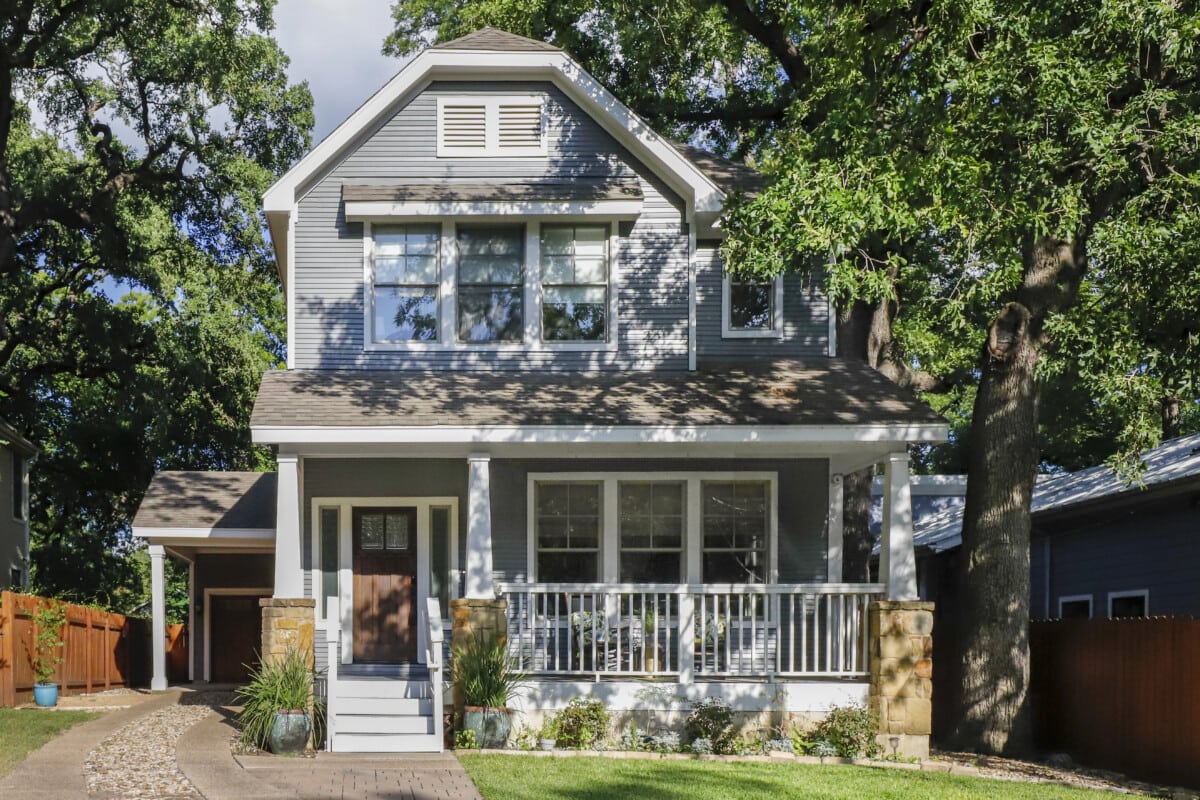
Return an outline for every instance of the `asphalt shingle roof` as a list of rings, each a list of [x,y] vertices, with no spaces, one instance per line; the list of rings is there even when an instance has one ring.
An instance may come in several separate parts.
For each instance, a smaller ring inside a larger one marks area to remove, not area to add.
[[[682,143],[671,141],[672,145],[707,176],[717,187],[727,194],[737,190],[751,194],[760,191],[767,185],[768,179],[756,170],[742,163],[723,158],[703,149]]]
[[[732,366],[688,372],[531,373],[527,372],[420,372],[349,370],[281,370],[265,372],[252,415],[253,427],[372,426],[582,426],[827,425],[938,424],[943,422],[929,407],[867,366],[833,360],[812,362],[780,361],[763,368]]]
[[[432,49],[479,51],[558,51],[562,49],[549,43],[521,36],[491,27],[485,27],[474,32],[450,41],[434,45]]]
[[[576,178],[571,180],[503,183],[476,183],[445,181],[378,184],[347,184],[343,186],[343,199],[347,202],[446,202],[548,201],[599,200],[642,200],[643,194],[638,179],[600,179]]]
[[[132,523],[134,527],[207,528],[239,529],[271,529],[275,528],[276,494],[276,472],[163,471],[154,476]]]

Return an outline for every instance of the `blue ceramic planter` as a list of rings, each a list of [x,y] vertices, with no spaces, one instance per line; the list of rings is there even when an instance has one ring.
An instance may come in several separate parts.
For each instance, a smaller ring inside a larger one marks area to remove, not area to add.
[[[269,738],[269,745],[272,752],[278,755],[298,755],[304,753],[311,728],[311,721],[309,715],[303,711],[277,711]]]
[[[35,703],[40,707],[52,707],[56,706],[58,697],[58,684],[36,684],[33,689]]]

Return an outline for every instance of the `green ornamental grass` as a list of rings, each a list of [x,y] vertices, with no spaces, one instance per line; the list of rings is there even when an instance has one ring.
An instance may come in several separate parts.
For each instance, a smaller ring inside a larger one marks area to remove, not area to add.
[[[249,683],[237,689],[236,694],[243,707],[237,718],[242,730],[242,743],[262,749],[266,748],[277,711],[308,710],[312,697],[313,673],[308,666],[308,652],[290,649],[282,659],[271,661],[251,671]]]

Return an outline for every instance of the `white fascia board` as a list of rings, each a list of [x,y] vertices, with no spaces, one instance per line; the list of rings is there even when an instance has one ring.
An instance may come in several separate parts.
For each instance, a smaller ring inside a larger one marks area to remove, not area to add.
[[[636,219],[641,213],[643,203],[639,200],[597,200],[593,201],[503,201],[469,202],[450,201],[424,202],[352,201],[345,202],[345,217],[347,221],[388,221],[405,218],[496,216],[506,218],[575,215],[616,219]]]
[[[789,444],[891,442],[944,442],[949,434],[947,424],[926,425],[714,426],[344,426],[257,426],[252,428],[252,439],[255,444],[596,444]]]
[[[550,80],[593,117],[601,127],[613,135],[692,203],[695,212],[702,214],[720,214],[726,196],[704,173],[563,52],[472,52],[465,64],[462,51],[427,49],[414,58],[329,135],[303,157],[264,193],[263,205],[265,213],[289,214],[298,199],[297,191],[363,133],[374,125],[407,93],[432,80],[442,78],[495,80],[517,78]]]
[[[275,537],[275,528],[219,528],[191,527],[164,527],[132,526],[133,537],[149,539],[194,539],[217,540],[235,539],[242,540],[262,540],[273,541]]]

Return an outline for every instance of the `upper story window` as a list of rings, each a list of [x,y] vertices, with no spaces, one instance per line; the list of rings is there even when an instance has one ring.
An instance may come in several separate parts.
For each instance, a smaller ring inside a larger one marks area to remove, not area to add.
[[[458,258],[457,302],[458,308],[458,341],[469,343],[518,342],[523,340],[524,314],[524,225],[511,226],[460,226],[457,232]]]
[[[739,277],[726,274],[723,280],[722,299],[722,335],[728,338],[781,338],[783,333],[782,320],[783,280],[782,275],[772,279],[763,280],[752,277]]]
[[[573,226],[545,225],[541,229],[540,249],[542,292],[542,337],[544,341],[571,341],[602,342],[608,337],[609,280],[608,228],[601,226]]]
[[[522,96],[465,97],[461,98],[441,97],[437,105],[437,156],[442,157],[530,157],[546,156],[547,152],[544,98],[536,95]]]
[[[13,478],[12,483],[12,515],[15,520],[25,520],[27,513],[27,480],[25,474],[24,460],[20,454],[13,452],[11,464]]]
[[[592,582],[598,579],[600,572],[601,506],[602,484],[594,481],[536,482],[535,515],[536,580],[543,582]]]
[[[373,230],[372,270],[373,284],[374,341],[378,342],[435,341],[439,338],[439,247],[440,227],[412,225],[408,226],[379,226]]]

